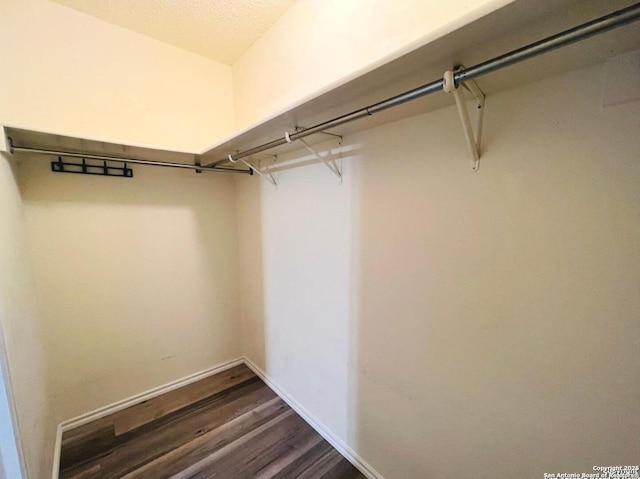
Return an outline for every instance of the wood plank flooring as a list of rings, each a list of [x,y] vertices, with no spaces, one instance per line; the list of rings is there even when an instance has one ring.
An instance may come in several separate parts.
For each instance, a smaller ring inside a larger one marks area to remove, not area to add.
[[[59,479],[206,479],[210,478],[225,479],[259,478],[348,479],[365,477],[316,432],[244,364],[63,433]]]

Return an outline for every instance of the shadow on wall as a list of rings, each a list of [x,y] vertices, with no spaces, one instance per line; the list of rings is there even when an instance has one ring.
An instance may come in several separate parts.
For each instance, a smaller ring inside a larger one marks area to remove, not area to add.
[[[295,170],[279,172],[279,189],[256,178],[243,178],[238,181],[239,228],[244,352],[273,379],[317,417],[331,417],[328,427],[346,432],[348,384],[345,365],[348,361],[349,345],[349,307],[350,241],[348,230],[351,215],[349,189],[340,186],[338,181],[324,165],[318,164]],[[310,159],[293,154],[279,156],[279,164],[288,164],[292,159],[306,162]],[[349,160],[345,158],[343,163],[347,169]]]
[[[600,96],[602,70],[593,68],[497,95],[491,99],[480,171],[471,174],[462,135],[453,107],[352,135],[346,143],[359,145],[357,154],[345,164],[345,183],[341,188],[321,164],[281,173],[279,190],[247,178],[240,181],[244,196],[252,183],[250,216],[239,210],[252,229],[240,229],[242,255],[247,245],[262,252],[242,272],[250,297],[252,314],[244,330],[264,336],[262,344],[254,337],[245,352],[265,369],[269,376],[328,429],[386,477],[477,477],[480,470],[507,477],[540,477],[549,472],[587,473],[600,464],[632,465],[640,443],[638,413],[640,357],[635,346],[640,339],[638,281],[637,246],[640,242],[637,152],[640,148],[636,103],[605,109],[594,99]]]
[[[240,356],[237,293],[237,259],[235,186],[232,178],[147,167],[135,167],[133,179],[51,173],[48,158],[30,157],[22,159],[20,166],[21,187],[36,278],[47,326],[48,365],[54,385],[57,421],[61,421]]]
[[[265,354],[265,321],[263,253],[262,247],[263,241],[261,223],[260,179],[251,178],[255,181],[241,179],[237,181],[238,236],[240,279],[239,297],[243,354],[249,357],[264,370],[266,361]]]

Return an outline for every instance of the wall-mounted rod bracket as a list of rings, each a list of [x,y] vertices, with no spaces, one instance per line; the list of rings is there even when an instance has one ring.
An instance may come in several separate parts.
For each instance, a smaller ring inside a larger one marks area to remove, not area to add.
[[[473,79],[467,80],[456,85],[453,71],[448,71],[444,73],[443,84],[443,90],[449,94],[453,94],[467,144],[468,149],[471,157],[471,170],[475,172],[479,170],[479,161],[481,153],[481,143],[484,113],[485,103],[485,96]],[[471,122],[466,102],[462,90],[458,87],[461,86],[472,94],[476,98],[478,112],[475,135]],[[456,71],[456,73],[460,71],[459,67]]]
[[[340,186],[343,180],[342,169],[342,164],[341,159],[335,160],[331,160],[326,158],[332,154],[330,152],[325,156],[320,155],[320,153],[312,147],[303,139],[299,137],[298,141],[300,141],[309,152],[314,156],[332,172],[339,180]],[[287,143],[291,143],[295,140],[291,140],[289,132],[285,132],[285,138]],[[342,137],[338,135],[328,134],[339,138],[339,144],[341,145],[342,141]]]
[[[266,180],[273,185],[276,189],[278,188],[277,177],[277,173],[263,171],[260,167],[255,167],[243,159],[233,159],[232,154],[228,155],[228,159],[231,163],[235,163],[239,161],[249,168],[253,172],[254,172],[262,178]],[[276,160],[277,160],[277,156],[273,155]]]

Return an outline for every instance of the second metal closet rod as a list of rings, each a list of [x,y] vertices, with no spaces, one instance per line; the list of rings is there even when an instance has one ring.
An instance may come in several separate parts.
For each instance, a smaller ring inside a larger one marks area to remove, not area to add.
[[[627,24],[640,19],[640,2],[634,5],[617,11],[515,50],[454,74],[454,81],[456,85],[463,81],[475,78],[590,37]],[[235,161],[288,143],[359,119],[422,97],[443,89],[443,79],[439,79],[432,82],[375,104],[305,129],[290,134],[288,139],[283,137],[247,150],[239,152],[205,166],[214,167],[227,163],[231,159]]]

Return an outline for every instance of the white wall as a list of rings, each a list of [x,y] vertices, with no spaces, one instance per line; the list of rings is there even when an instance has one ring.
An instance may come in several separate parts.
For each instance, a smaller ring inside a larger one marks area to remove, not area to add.
[[[167,45],[46,0],[4,0],[0,17],[0,55],[3,59],[3,73],[0,79],[0,124],[121,143],[146,144],[184,151],[198,151],[231,133],[233,126],[233,98],[230,67]]]
[[[0,157],[0,329],[0,360],[6,373],[8,399],[13,402],[16,413],[16,424],[20,439],[21,451],[28,470],[29,478],[45,477],[50,471],[56,420],[49,413],[52,403],[49,393],[49,379],[47,374],[44,347],[42,318],[38,310],[37,294],[32,275],[21,201],[12,164],[3,153]],[[8,436],[11,432],[8,424],[3,424],[2,448],[12,448]],[[5,459],[4,464],[9,478],[15,478],[15,464]]]
[[[236,129],[240,129],[269,117],[346,80],[441,36],[508,3],[513,0],[460,0],[445,2],[402,0],[391,1],[387,0],[298,0],[233,66],[234,97]]]
[[[241,179],[238,192],[245,352],[318,419],[386,477],[541,477],[546,472],[591,472],[594,465],[635,464],[639,448],[640,334],[639,192],[640,102],[629,102],[605,108],[600,105],[605,68],[598,66],[491,96],[487,101],[484,149],[480,171],[472,174],[455,108],[448,108],[350,136],[344,142],[355,150],[345,162],[346,178],[342,188],[322,165],[281,172],[279,190],[252,179]]]
[[[235,358],[241,355],[238,318],[235,186],[231,177],[145,167],[134,167],[134,179],[128,179],[52,174],[47,159],[27,158],[20,165],[21,184],[31,252],[46,326],[49,372],[52,381],[56,416],[58,420],[66,419]]]
[[[341,188],[322,166],[282,173],[278,192],[260,185],[256,179],[240,179],[238,192],[230,178],[137,167],[133,180],[52,175],[45,159],[25,158],[19,169],[29,239],[25,239],[19,195],[7,164],[0,173],[2,220],[0,280],[6,310],[3,322],[23,450],[32,478],[44,477],[50,458],[53,423],[229,359],[244,351],[325,424],[387,477],[474,477],[481,471],[517,477],[540,477],[544,471],[587,470],[596,463],[631,463],[638,444],[638,340],[638,237],[638,102],[600,108],[602,67],[490,97],[481,171],[472,175],[453,108],[348,137],[355,154],[345,165],[347,181]],[[44,0],[6,1],[0,19],[0,49],[5,67],[0,82],[0,123],[78,136],[196,151],[239,128],[266,116],[509,2],[501,0],[447,3],[437,12],[426,2],[381,2],[299,1],[232,69],[228,68]],[[27,245],[32,258],[37,292],[31,280]]]
[[[54,426],[59,421],[209,367],[240,354],[237,319],[234,186],[232,179],[136,168],[134,180],[52,175],[46,159],[24,158],[19,168],[28,229],[24,233],[20,197],[5,161],[1,172],[2,208],[0,283],[6,310],[2,318],[18,418],[18,430],[31,479],[47,476],[53,451]],[[118,27],[46,0],[4,0],[0,17],[0,55],[4,60],[0,84],[0,124],[120,143],[139,144],[184,151],[198,151],[231,133],[234,121],[231,68]],[[43,314],[37,315],[38,299],[29,275],[28,254],[31,258]]]

